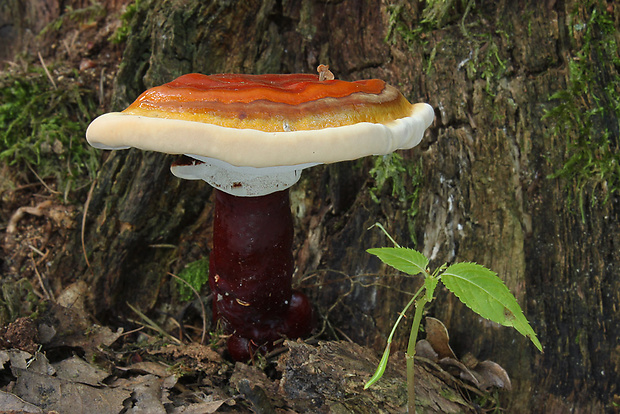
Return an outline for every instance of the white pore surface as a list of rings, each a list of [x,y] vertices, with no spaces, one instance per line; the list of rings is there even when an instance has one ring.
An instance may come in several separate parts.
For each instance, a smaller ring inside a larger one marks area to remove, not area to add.
[[[190,165],[172,165],[171,170],[174,175],[180,178],[193,180],[197,179],[204,180],[214,187],[231,195],[247,197],[266,195],[271,193],[289,188],[300,179],[302,170],[318,164],[313,163],[291,166],[265,167],[258,168],[254,167],[238,167],[216,159],[190,154],[185,154],[200,161]]]

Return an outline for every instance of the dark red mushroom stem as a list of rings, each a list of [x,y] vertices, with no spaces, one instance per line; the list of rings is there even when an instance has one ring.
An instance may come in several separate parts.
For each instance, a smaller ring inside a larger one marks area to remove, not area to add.
[[[221,320],[225,332],[231,335],[228,341],[228,348],[232,358],[241,361],[249,359],[256,350],[267,351],[273,348],[273,342],[283,337],[296,338],[308,335],[316,325],[312,307],[306,296],[292,289],[291,285],[294,263],[292,252],[293,227],[288,190],[257,197],[237,197],[215,189],[215,214],[213,234],[213,248],[210,258],[210,284],[214,297],[214,318]]]

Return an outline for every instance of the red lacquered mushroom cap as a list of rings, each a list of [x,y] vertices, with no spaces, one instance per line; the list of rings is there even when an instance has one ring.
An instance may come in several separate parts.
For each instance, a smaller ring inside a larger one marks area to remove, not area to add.
[[[377,79],[348,82],[338,80],[320,81],[318,76],[307,74],[269,75],[253,75],[221,74],[208,76],[197,74],[189,74],[181,77],[170,83],[147,90],[123,113],[136,115],[193,121],[240,129],[252,129],[267,132],[287,132],[305,130],[314,130],[349,125],[361,122],[384,123],[409,115],[411,106],[397,90]]]
[[[164,85],[147,90],[123,112],[105,114],[96,119],[88,128],[87,139],[95,147],[105,149],[121,149],[131,147],[174,154],[185,154],[208,163],[217,160],[206,169],[245,167],[260,170],[253,173],[272,175],[270,167],[289,166],[287,174],[296,173],[284,181],[298,180],[300,170],[306,166],[354,159],[369,155],[387,154],[395,150],[411,148],[419,143],[425,130],[435,118],[432,108],[426,104],[411,105],[395,88],[378,79],[349,82],[337,80],[319,80],[319,76],[307,74],[273,75],[245,75],[223,74],[212,75],[188,74]],[[181,166],[172,172],[184,178],[201,178],[213,183],[203,164],[196,173],[193,167]],[[283,182],[274,191],[291,186]]]

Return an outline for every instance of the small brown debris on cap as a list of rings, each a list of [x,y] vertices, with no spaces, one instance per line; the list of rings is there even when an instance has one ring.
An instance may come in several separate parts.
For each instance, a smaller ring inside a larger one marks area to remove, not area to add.
[[[319,73],[319,81],[334,80],[335,78],[333,73],[329,70],[329,66],[327,65],[320,64],[317,68],[317,72]]]

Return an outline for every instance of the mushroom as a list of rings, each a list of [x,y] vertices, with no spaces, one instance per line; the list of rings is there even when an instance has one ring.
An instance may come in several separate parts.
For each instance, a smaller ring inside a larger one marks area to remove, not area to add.
[[[172,173],[180,178],[205,180],[215,188],[215,212],[212,251],[210,255],[210,286],[214,295],[214,317],[220,319],[225,330],[229,335],[228,348],[233,360],[246,360],[258,349],[265,351],[272,348],[274,342],[284,336],[294,338],[309,335],[315,325],[315,316],[308,298],[291,287],[294,264],[292,253],[293,227],[288,188],[299,181],[302,169],[322,163],[331,163],[411,148],[417,145],[434,118],[433,109],[425,103],[412,105],[393,87],[378,79],[350,82],[330,80],[325,66],[321,76],[309,74],[265,75],[219,74],[215,75],[187,74],[165,85],[147,90],[123,112],[104,114],[93,121],[86,132],[89,144],[101,149],[123,149],[131,147],[187,156],[171,167]]]

